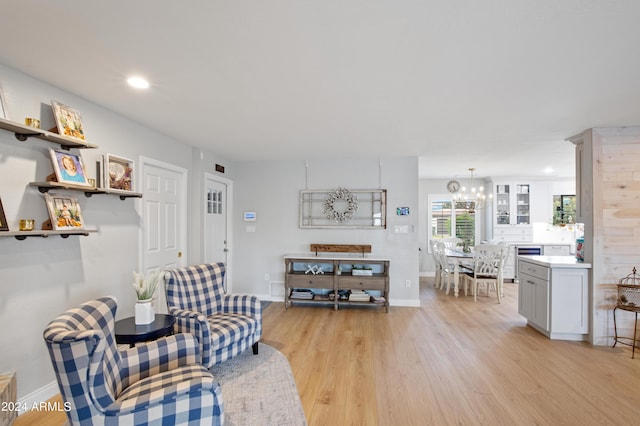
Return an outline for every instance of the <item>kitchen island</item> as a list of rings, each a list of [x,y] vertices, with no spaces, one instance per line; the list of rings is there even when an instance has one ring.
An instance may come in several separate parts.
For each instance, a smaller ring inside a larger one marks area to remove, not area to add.
[[[582,341],[587,339],[589,331],[589,284],[588,275],[591,264],[577,261],[574,256],[533,256],[518,256],[519,285],[518,306],[518,312],[527,319],[527,324],[551,339]]]

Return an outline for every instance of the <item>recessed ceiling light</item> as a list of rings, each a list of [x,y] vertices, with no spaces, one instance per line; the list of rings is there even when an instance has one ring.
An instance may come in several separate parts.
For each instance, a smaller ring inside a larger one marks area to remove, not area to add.
[[[551,167],[546,167],[544,170],[545,173],[550,174],[553,172],[553,168]]]
[[[127,83],[131,86],[135,88],[142,89],[146,89],[150,87],[150,86],[149,82],[145,79],[144,78],[135,76],[136,77],[131,77],[127,79]]]

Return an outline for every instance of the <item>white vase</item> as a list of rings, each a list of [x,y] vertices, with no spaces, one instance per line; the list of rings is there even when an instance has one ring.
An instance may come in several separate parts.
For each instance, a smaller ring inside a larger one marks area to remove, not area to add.
[[[153,299],[148,299],[144,300],[138,300],[135,306],[135,325],[144,325],[149,324],[153,322],[155,318],[155,314],[153,304]]]

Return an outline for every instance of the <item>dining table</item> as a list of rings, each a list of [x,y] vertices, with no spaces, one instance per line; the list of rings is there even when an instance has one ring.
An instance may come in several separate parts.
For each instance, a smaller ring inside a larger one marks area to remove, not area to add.
[[[468,271],[473,271],[473,262],[474,256],[473,252],[465,252],[461,250],[445,248],[444,252],[447,258],[454,267],[454,296],[458,298],[459,292],[459,284],[460,272],[461,270]],[[466,294],[466,288],[465,290],[465,296]]]

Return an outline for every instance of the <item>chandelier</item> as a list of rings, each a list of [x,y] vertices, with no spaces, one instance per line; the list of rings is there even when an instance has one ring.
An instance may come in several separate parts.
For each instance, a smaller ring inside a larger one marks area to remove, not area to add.
[[[475,168],[472,167],[468,169],[470,173],[470,179],[469,186],[461,186],[458,191],[453,197],[454,202],[467,204],[465,208],[472,214],[477,209],[482,209],[486,207],[487,199],[492,199],[492,194],[486,194],[482,185],[476,186],[474,181],[475,175],[474,177]]]

